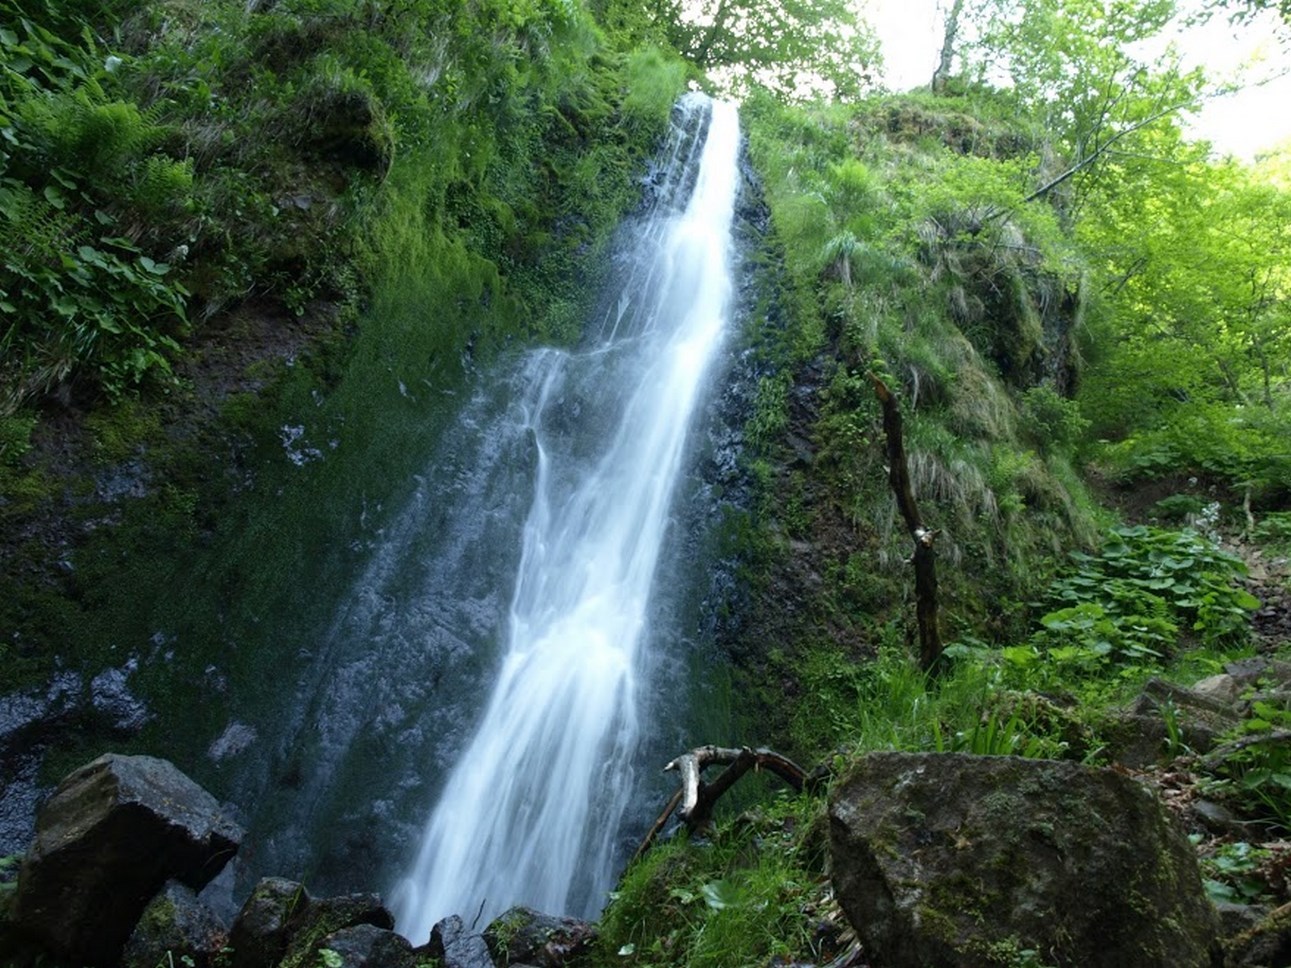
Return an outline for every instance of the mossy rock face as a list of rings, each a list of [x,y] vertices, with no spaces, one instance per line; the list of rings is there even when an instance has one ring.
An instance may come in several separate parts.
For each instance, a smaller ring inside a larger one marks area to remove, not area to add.
[[[1088,968],[1219,966],[1218,920],[1204,893],[1193,849],[1150,791],[1124,774],[1064,762],[951,754],[880,753],[868,755],[836,790],[830,808],[833,878],[837,897],[877,966],[935,965],[953,968],[1027,963]]]

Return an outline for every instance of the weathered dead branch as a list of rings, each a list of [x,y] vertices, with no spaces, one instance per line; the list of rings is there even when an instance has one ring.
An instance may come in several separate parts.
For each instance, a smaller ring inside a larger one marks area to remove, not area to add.
[[[634,856],[638,858],[648,851],[675,811],[690,831],[704,828],[710,823],[717,800],[750,770],[771,772],[796,791],[800,791],[808,778],[801,767],[787,757],[766,748],[725,748],[706,744],[691,750],[669,762],[663,770],[680,772],[682,783],[646,835]],[[701,776],[705,768],[718,765],[728,767],[711,783],[704,783]]]

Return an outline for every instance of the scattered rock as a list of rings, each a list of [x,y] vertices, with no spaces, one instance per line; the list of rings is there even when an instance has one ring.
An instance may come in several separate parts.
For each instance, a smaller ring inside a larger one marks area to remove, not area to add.
[[[1233,938],[1256,927],[1268,914],[1269,909],[1235,902],[1217,901],[1214,905],[1220,920],[1222,938]]]
[[[258,737],[256,730],[251,726],[237,721],[232,721],[220,736],[209,747],[207,755],[213,761],[218,763],[235,756],[244,751],[254,743]]]
[[[1215,700],[1228,706],[1234,705],[1239,701],[1244,685],[1232,676],[1222,673],[1198,681],[1191,687],[1191,691],[1196,695]]]
[[[124,735],[132,735],[140,731],[150,717],[149,711],[144,703],[132,694],[128,686],[128,679],[138,666],[137,659],[132,659],[121,668],[105,670],[93,679],[90,686],[92,708],[109,723],[112,729]]]
[[[406,939],[391,930],[383,929],[370,924],[361,924],[334,932],[324,937],[313,952],[308,964],[313,965],[325,964],[329,968],[413,968],[417,963],[412,947]],[[333,952],[333,957],[324,962],[321,955],[323,951]]]
[[[1229,941],[1226,965],[1230,968],[1284,968],[1291,963],[1291,904],[1286,904],[1267,915],[1260,923]]]
[[[866,756],[833,795],[830,809],[833,882],[841,906],[877,964],[953,967],[1005,963],[1031,949],[1047,964],[1143,968],[1204,968],[1219,965],[1217,918],[1204,893],[1193,848],[1147,789],[1124,774],[1061,762],[970,755],[881,753]]]
[[[433,927],[427,949],[431,957],[439,960],[444,968],[496,968],[489,947],[482,935],[469,932],[460,917],[454,915],[443,919]]]
[[[77,715],[83,701],[84,683],[78,673],[64,672],[56,675],[45,690],[10,694],[0,698],[0,856],[7,856],[25,851],[34,834],[34,821],[38,806],[48,788],[40,782],[40,766],[48,743],[60,731],[68,728]]]
[[[198,890],[211,880],[236,852],[243,833],[213,797],[167,761],[150,757],[107,754],[66,777],[38,813],[35,839],[22,864],[14,902],[14,920],[51,951],[76,963],[96,965],[115,962],[145,906],[170,878]]]
[[[502,965],[530,964],[539,968],[560,968],[590,949],[597,933],[593,924],[573,918],[549,916],[524,907],[514,907],[490,923],[482,934],[494,959]]]
[[[1193,816],[1203,827],[1217,835],[1241,834],[1245,825],[1232,810],[1223,805],[1209,800],[1200,799],[1194,801],[1189,805]]]
[[[228,927],[186,886],[174,880],[168,882],[146,907],[126,944],[121,961],[122,968],[156,968],[160,965],[180,964],[183,957],[188,957],[196,968],[209,968],[228,941]]]
[[[364,925],[385,931],[393,929],[393,917],[376,894],[367,893],[315,899],[297,882],[271,877],[257,883],[235,921],[230,937],[230,945],[233,949],[232,968],[293,968],[317,965],[316,955],[324,938],[337,932]]]
[[[230,937],[230,945],[233,949],[232,968],[267,968],[278,963],[285,954],[291,937],[291,929],[297,909],[309,905],[310,899],[303,885],[283,878],[269,877],[257,882],[234,922]]]

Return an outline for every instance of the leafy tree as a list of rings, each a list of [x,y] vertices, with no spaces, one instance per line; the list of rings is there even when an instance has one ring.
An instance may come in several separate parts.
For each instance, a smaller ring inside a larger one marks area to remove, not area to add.
[[[858,17],[853,0],[677,0],[649,0],[644,23],[637,23],[637,29],[657,34],[699,68],[729,78],[732,87],[740,91],[756,83],[789,98],[823,95],[849,99],[858,95],[871,81],[870,71],[878,61],[877,43],[868,26]],[[623,21],[624,16],[607,9],[607,16]]]
[[[1096,315],[1102,355],[1086,388],[1085,408],[1100,435],[1126,439],[1117,456],[1147,472],[1159,464],[1204,470],[1242,487],[1279,491],[1291,485],[1291,456],[1286,455],[1285,434],[1291,430],[1291,311],[1291,192],[1235,161],[1207,161],[1204,145],[1188,147],[1172,142],[1157,131],[1155,148],[1170,148],[1178,160],[1150,169],[1137,160],[1125,167],[1112,160],[1106,185],[1093,200],[1078,235],[1101,269],[1101,306]]]
[[[975,10],[975,39],[960,45],[966,71],[986,81],[1007,80],[1023,108],[1033,113],[1051,135],[1050,161],[1038,171],[1042,183],[1033,197],[1051,194],[1057,187],[1072,182],[1072,207],[1077,206],[1097,167],[1105,163],[1113,152],[1134,152],[1137,133],[1198,104],[1205,80],[1200,70],[1184,71],[1173,48],[1151,59],[1142,54],[1145,43],[1156,39],[1177,13],[1174,0],[1115,0],[1109,3],[1081,0],[984,0]]]

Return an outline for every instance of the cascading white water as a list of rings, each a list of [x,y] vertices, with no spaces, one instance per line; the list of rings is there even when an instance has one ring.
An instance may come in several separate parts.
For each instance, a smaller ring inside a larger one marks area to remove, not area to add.
[[[710,364],[723,335],[731,301],[731,230],[738,183],[738,118],[734,106],[689,94],[681,109],[694,123],[711,110],[692,194],[683,211],[663,211],[642,234],[639,262],[601,345],[579,353],[539,350],[528,363],[536,391],[528,422],[537,453],[535,496],[527,519],[502,668],[474,738],[461,754],[426,827],[414,866],[394,894],[398,929],[417,943],[425,940],[434,922],[449,914],[492,916],[517,903],[554,913],[595,913],[614,875],[616,836],[633,785],[632,762],[639,735],[638,692],[650,586],[668,523],[668,505],[681,465],[686,433]],[[567,453],[558,428],[570,419],[595,420],[616,415],[600,456],[590,462]],[[695,159],[679,147],[669,164],[680,169]],[[685,182],[684,170],[664,172],[670,182]],[[602,397],[585,391],[592,382],[608,388]]]

